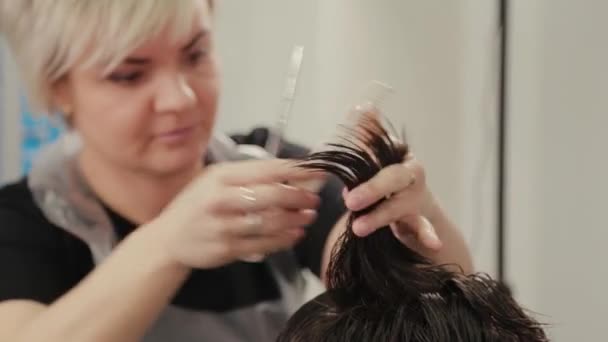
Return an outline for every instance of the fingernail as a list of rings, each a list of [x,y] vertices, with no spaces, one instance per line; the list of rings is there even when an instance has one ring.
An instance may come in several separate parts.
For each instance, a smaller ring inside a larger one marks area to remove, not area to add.
[[[293,228],[287,231],[288,234],[295,238],[300,238],[304,236],[305,235],[305,231],[303,228],[299,228],[299,227],[297,228]]]
[[[313,194],[311,198],[311,199],[314,203],[314,208],[318,208],[321,204],[321,198],[317,195]]]
[[[355,234],[359,236],[364,236],[366,235],[367,227],[368,229],[367,224],[362,218],[358,219],[353,222],[352,229]]]
[[[314,220],[317,216],[317,211],[313,209],[306,209],[301,212],[306,218],[309,222]]]
[[[275,183],[278,185],[286,189],[291,190],[296,190],[297,192],[298,188],[297,187],[290,185],[286,183]]]
[[[442,243],[434,229],[429,225],[427,225],[425,231],[426,229],[427,240],[431,248],[436,249],[440,248],[442,245]]]
[[[360,194],[357,192],[352,192],[348,194],[346,201],[346,203],[347,207],[351,210],[360,210],[363,205],[365,204],[364,201],[365,199],[362,194]]]
[[[313,209],[304,209],[300,212],[303,214],[309,216],[315,216],[317,215],[317,211]]]

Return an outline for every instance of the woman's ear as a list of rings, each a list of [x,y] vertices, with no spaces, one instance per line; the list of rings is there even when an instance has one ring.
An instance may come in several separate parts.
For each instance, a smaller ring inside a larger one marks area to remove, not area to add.
[[[73,108],[71,94],[69,87],[69,81],[67,77],[64,77],[54,83],[51,90],[52,102],[53,109],[58,110],[66,114],[73,111]]]
[[[53,86],[51,90],[51,94],[52,96],[51,101],[53,111],[59,111],[64,119],[68,126],[72,126],[73,116],[74,112],[74,108],[73,101],[69,85],[69,80],[66,76],[56,82]]]

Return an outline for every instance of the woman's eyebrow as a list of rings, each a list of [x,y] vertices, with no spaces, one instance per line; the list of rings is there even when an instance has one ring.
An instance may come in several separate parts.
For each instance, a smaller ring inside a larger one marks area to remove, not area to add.
[[[182,51],[185,51],[190,49],[204,37],[207,35],[207,31],[203,29],[193,37],[191,41],[185,46],[182,49]]]

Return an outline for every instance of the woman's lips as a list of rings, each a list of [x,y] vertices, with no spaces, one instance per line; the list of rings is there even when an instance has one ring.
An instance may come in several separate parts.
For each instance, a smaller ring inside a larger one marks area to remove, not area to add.
[[[181,143],[187,140],[194,132],[197,125],[193,125],[185,127],[159,134],[155,137],[161,141],[165,143],[172,144]]]

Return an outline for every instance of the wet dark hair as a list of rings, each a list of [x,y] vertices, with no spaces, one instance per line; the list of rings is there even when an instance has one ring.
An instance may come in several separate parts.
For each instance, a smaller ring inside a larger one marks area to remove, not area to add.
[[[507,287],[483,274],[468,275],[440,265],[433,265],[431,261],[407,247],[394,237],[391,229],[380,229],[366,238],[356,237],[351,228],[354,219],[374,209],[381,201],[365,209],[349,214],[347,228],[333,250],[327,273],[328,290],[305,305],[294,314],[279,337],[277,342],[341,342],[366,341],[417,342],[548,341],[541,325],[527,314],[513,299]],[[311,154],[299,166],[309,169],[327,171],[339,177],[349,190],[371,178],[383,168],[389,165],[403,162],[408,150],[408,146],[392,139],[375,116],[364,115],[357,126],[349,129],[346,137],[337,144],[330,144],[331,150]]]

